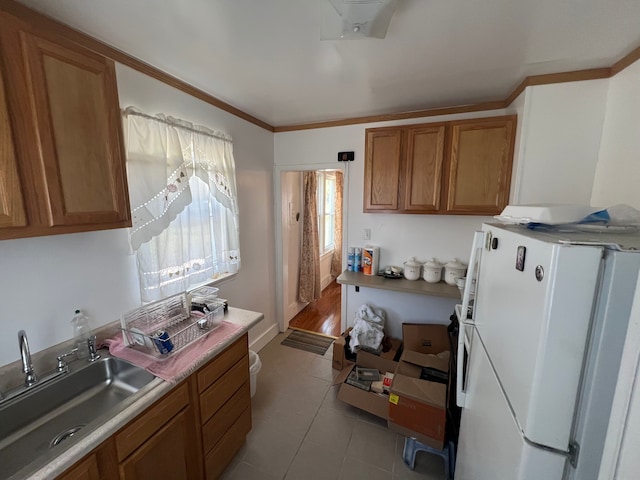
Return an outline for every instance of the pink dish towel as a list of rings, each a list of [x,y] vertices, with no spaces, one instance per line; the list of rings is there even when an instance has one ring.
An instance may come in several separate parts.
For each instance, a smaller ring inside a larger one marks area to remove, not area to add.
[[[128,361],[148,371],[154,375],[168,382],[178,382],[193,372],[202,360],[207,356],[209,352],[230,339],[240,330],[242,326],[223,321],[216,329],[209,333],[206,338],[198,340],[189,346],[176,353],[169,356],[165,359],[157,359],[125,345],[121,333],[110,339],[105,340],[104,345],[108,345],[110,353],[114,356]]]

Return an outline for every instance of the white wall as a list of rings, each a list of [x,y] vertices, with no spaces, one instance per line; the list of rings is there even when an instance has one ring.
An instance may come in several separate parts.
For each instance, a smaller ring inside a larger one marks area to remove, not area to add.
[[[518,117],[510,202],[515,204],[530,203],[560,203],[589,204],[597,161],[604,115],[607,87],[606,79],[530,87],[505,110],[358,125],[281,133],[275,135],[275,164],[282,166],[305,163],[309,164],[336,161],[338,151],[355,150],[355,162],[348,162],[348,179],[345,206],[348,223],[344,237],[345,246],[361,246],[367,243],[380,246],[381,256],[380,266],[399,265],[413,256],[422,263],[432,257],[444,262],[456,257],[467,263],[473,233],[483,222],[494,220],[490,217],[380,214],[363,213],[365,129],[380,126],[435,122],[466,118],[488,117],[517,113]],[[399,294],[364,288],[357,293],[351,286],[346,291],[346,325],[351,324],[357,308],[364,302],[386,309],[389,320],[389,333],[399,334],[398,324],[404,321],[422,321],[447,323],[455,301],[410,294]],[[371,228],[371,241],[363,241],[364,228]]]
[[[284,314],[287,322],[291,319],[305,307],[306,303],[298,302],[297,299],[301,245],[303,209],[302,191],[302,172],[296,171],[292,172],[283,172],[281,184],[282,195],[281,212],[282,217],[283,259],[283,281],[284,303]],[[296,221],[296,214],[300,215]]]
[[[516,162],[512,183],[516,187],[510,200],[515,204],[548,203],[582,204],[589,205],[600,145],[604,117],[608,80],[586,81],[527,87],[524,98],[520,96],[510,107],[510,111],[518,113],[519,131],[519,140],[515,150]]]
[[[121,314],[140,305],[134,256],[129,253],[127,229],[0,241],[0,299],[1,307],[0,366],[19,359],[17,333],[21,328],[27,331],[32,353],[71,338],[72,331],[70,321],[76,308],[84,309],[101,325],[117,320]],[[264,313],[266,319],[250,331],[250,341],[254,341],[270,329],[275,334],[274,241],[272,179],[273,151],[273,134],[128,68],[118,65],[117,74],[121,106],[134,105],[151,114],[162,112],[229,133],[233,136],[239,198],[242,269],[235,278],[220,286],[220,295],[229,300],[231,305]]]
[[[607,105],[604,128],[597,169],[593,186],[592,204],[606,207],[622,203],[630,205],[640,210],[640,62],[638,61],[611,79],[607,99]]]
[[[593,188],[592,205],[607,206],[626,203],[640,210],[640,190],[637,185],[640,177],[640,62],[638,61],[609,80],[604,129]],[[623,480],[637,477],[640,466],[638,451],[640,447],[640,381],[637,377],[640,373],[639,367],[640,337],[640,280],[637,286],[616,390],[599,478],[603,480],[616,479]]]
[[[262,312],[266,319],[250,331],[250,343],[257,340],[270,329],[275,333],[275,288],[273,283],[275,264],[273,256],[274,246],[274,225],[272,176],[273,154],[273,134],[261,128],[194,98],[129,68],[119,65],[117,70],[119,94],[121,106],[133,105],[150,114],[161,112],[228,133],[233,138],[240,220],[240,245],[242,265],[239,275],[220,286],[219,296],[228,299],[231,306]]]
[[[121,314],[139,305],[140,301],[138,284],[135,275],[135,258],[129,254],[128,235],[125,229],[0,241],[0,302],[2,306],[0,317],[0,366],[19,360],[17,333],[21,328],[27,332],[31,353],[36,352],[66,340],[72,337],[71,319],[76,308],[84,309],[99,326],[117,320]]]
[[[460,115],[336,127],[275,134],[274,163],[284,169],[288,166],[323,164],[334,162],[337,167],[337,152],[342,151],[355,151],[355,161],[346,163],[344,213],[348,222],[343,237],[344,246],[362,246],[369,244],[380,246],[380,266],[399,265],[413,257],[423,262],[433,257],[446,261],[457,257],[467,262],[473,232],[490,217],[380,214],[363,213],[364,163],[365,128],[390,125],[443,121],[463,118],[505,115],[503,110],[469,115]],[[357,294],[352,286],[343,290],[347,316],[343,320],[343,326],[351,324],[358,307],[364,303],[369,303],[386,310],[389,319],[387,332],[401,338],[400,324],[404,321],[415,321],[448,323],[455,300],[361,288]],[[365,227],[371,229],[371,241],[362,240]]]

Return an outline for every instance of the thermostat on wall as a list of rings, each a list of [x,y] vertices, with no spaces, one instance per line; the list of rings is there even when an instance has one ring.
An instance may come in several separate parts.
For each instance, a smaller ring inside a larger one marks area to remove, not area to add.
[[[339,162],[346,161],[354,161],[354,153],[355,152],[352,151],[348,152],[338,152],[338,160]]]

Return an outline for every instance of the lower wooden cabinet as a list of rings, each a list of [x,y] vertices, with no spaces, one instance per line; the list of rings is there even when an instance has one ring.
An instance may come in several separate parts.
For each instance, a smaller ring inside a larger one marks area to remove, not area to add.
[[[249,379],[248,338],[247,333],[198,370],[58,478],[60,480],[100,480],[217,479],[222,473],[244,443],[247,434],[251,428],[251,405]]]
[[[79,462],[73,467],[59,477],[59,480],[100,480],[98,462],[96,454],[92,453]]]
[[[196,447],[194,443],[193,426],[188,415],[188,408],[178,414],[129,456],[119,467],[121,479],[127,480],[185,479],[196,478],[194,471],[195,464],[191,461]]]
[[[249,369],[247,336],[243,336],[222,354],[200,369],[198,376],[198,393],[202,447],[205,458],[204,467],[204,478],[210,480],[217,479],[244,443],[247,434],[251,428]]]
[[[233,425],[206,456],[205,460],[206,478],[209,480],[218,479],[224,470],[244,443],[247,434],[251,429],[251,413],[248,407],[235,422]]]

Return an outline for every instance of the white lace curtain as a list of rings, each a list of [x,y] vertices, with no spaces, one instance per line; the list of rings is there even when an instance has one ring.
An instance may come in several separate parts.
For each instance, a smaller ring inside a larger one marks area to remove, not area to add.
[[[203,282],[225,273],[236,273],[240,266],[238,213],[234,158],[231,139],[228,135],[164,115],[149,116],[130,106],[124,112],[128,178],[132,213],[131,246],[136,251],[140,280],[142,302],[156,300],[185,290],[194,284]]]

